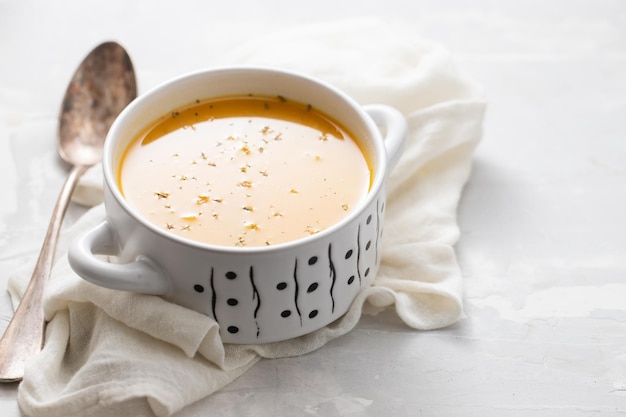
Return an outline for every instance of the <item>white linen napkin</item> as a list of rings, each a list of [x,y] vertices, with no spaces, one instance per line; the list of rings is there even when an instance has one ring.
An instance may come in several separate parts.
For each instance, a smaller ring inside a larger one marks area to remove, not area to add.
[[[473,151],[481,136],[485,105],[476,86],[457,72],[449,54],[439,45],[404,35],[377,19],[359,19],[287,29],[250,42],[222,59],[219,64],[262,64],[297,70],[324,79],[349,93],[361,103],[385,103],[396,107],[406,115],[409,125],[408,147],[388,180],[388,197],[382,265],[373,285],[362,292],[344,317],[318,332],[288,341],[263,345],[223,345],[215,322],[210,318],[152,296],[109,290],[86,282],[73,273],[68,264],[66,253],[69,241],[103,219],[100,166],[89,170],[74,195],[74,200],[94,207],[64,233],[59,244],[58,256],[46,294],[45,312],[48,323],[44,350],[28,364],[18,394],[19,405],[26,415],[51,417],[131,415],[136,416],[168,416],[225,386],[261,359],[304,354],[322,347],[325,343],[350,331],[364,312],[373,314],[392,306],[406,325],[423,330],[439,328],[455,323],[462,314],[462,276],[455,257],[454,245],[460,235],[455,216],[461,191],[469,176]],[[11,277],[9,288],[15,304],[25,289],[32,265]]]

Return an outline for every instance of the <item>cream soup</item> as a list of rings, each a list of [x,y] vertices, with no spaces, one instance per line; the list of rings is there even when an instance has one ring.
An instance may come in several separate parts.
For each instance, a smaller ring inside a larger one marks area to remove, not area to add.
[[[333,119],[309,106],[279,97],[261,97],[252,95],[199,101],[157,120],[132,141],[123,156],[118,175],[118,185],[127,201],[155,225],[183,237],[211,244],[233,246],[266,246],[294,240],[319,232],[343,219],[369,192],[372,175],[368,160],[356,141],[349,132]]]

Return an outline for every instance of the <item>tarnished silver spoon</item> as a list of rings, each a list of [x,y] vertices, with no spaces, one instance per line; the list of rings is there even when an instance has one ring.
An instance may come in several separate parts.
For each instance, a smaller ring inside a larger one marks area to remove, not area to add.
[[[19,382],[23,376],[25,362],[39,352],[43,346],[45,323],[42,304],[44,289],[52,268],[56,245],[64,216],[70,201],[71,195],[81,175],[89,168],[101,160],[103,144],[108,131],[115,118],[136,96],[137,92],[135,75],[131,59],[123,48],[115,42],[106,42],[96,47],[83,61],[74,73],[64,97],[59,117],[58,150],[60,157],[72,166],[54,209],[50,224],[38,259],[28,286],[19,305],[0,342],[0,382]]]

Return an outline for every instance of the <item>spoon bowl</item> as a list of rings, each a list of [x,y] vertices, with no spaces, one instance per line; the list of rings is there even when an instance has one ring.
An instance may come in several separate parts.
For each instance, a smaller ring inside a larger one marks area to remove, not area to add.
[[[40,351],[43,345],[45,324],[43,309],[43,299],[44,289],[52,268],[56,246],[63,219],[73,191],[79,179],[86,170],[100,161],[106,135],[115,118],[138,95],[133,66],[129,56],[121,46],[114,42],[106,42],[93,49],[77,68],[70,82],[61,106],[57,147],[60,157],[72,166],[55,206],[43,245],[28,286],[12,319],[0,340],[0,382],[17,382],[23,378],[25,363]]]
[[[77,69],[66,91],[62,104],[59,118],[58,151],[61,158],[70,164],[91,166],[101,161],[105,137],[116,116],[136,97],[136,83],[132,63],[129,56],[121,46],[113,42],[108,42],[100,45],[91,52]]]

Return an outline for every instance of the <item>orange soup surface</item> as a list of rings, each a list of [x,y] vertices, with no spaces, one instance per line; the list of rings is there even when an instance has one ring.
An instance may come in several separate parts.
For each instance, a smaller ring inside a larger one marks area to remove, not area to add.
[[[197,102],[163,117],[147,128],[133,140],[124,154],[118,175],[119,187],[127,201],[145,217],[159,227],[186,238],[211,244],[231,246],[266,246],[294,240],[320,232],[344,218],[368,194],[372,176],[368,160],[351,134],[334,120],[309,106],[278,97],[240,96]]]

